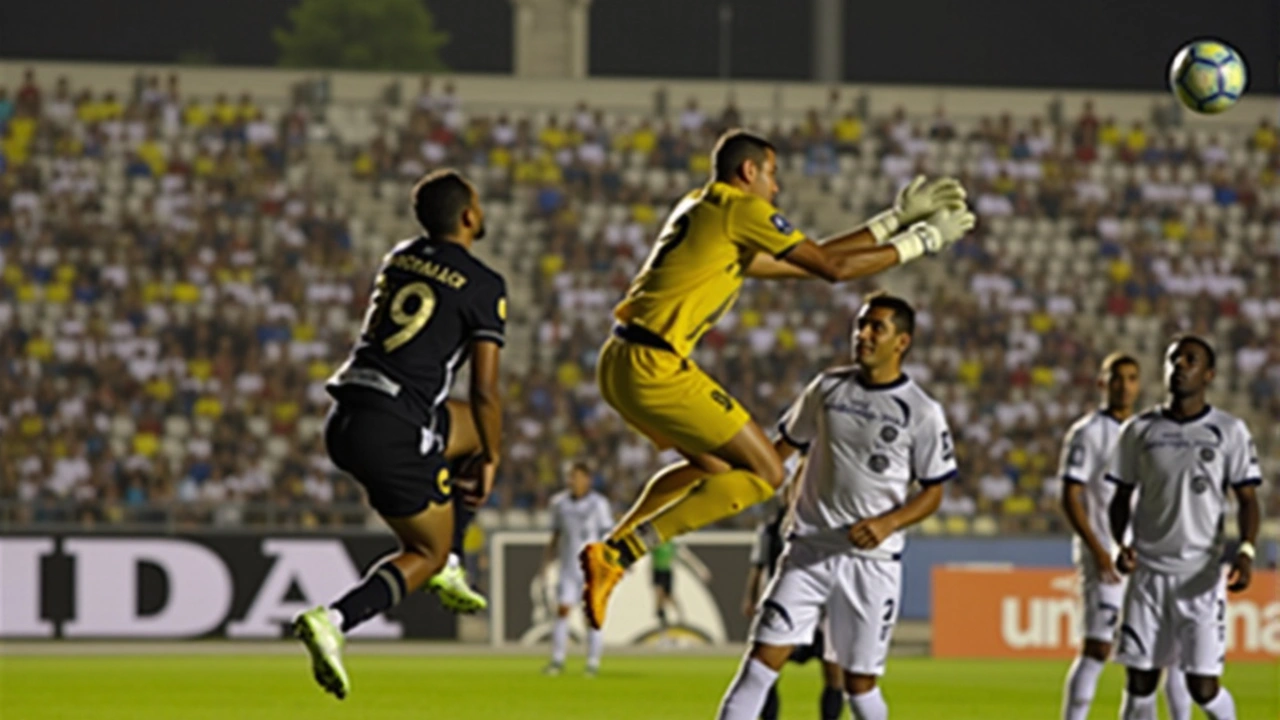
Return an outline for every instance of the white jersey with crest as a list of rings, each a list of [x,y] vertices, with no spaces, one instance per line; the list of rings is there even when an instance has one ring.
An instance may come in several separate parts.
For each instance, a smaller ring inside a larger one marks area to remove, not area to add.
[[[569,491],[565,490],[553,495],[550,501],[551,523],[552,530],[559,532],[558,556],[562,572],[567,568],[577,569],[578,565],[578,553],[586,544],[604,539],[613,525],[612,511],[607,498],[595,491],[589,491],[580,498],[573,498]]]
[[[1231,414],[1208,406],[1201,414],[1184,420],[1173,419],[1161,408],[1147,411],[1123,424],[1107,480],[1134,487],[1138,496],[1132,516],[1133,543],[1140,566],[1158,572],[1182,575],[1197,573],[1220,561],[1224,548],[1224,518],[1231,487],[1261,484],[1261,475],[1255,447],[1246,424]]]
[[[928,485],[950,480],[957,475],[953,444],[942,407],[906,376],[880,386],[863,383],[855,369],[841,368],[819,374],[785,414],[778,428],[790,444],[808,452],[801,489],[796,503],[791,537],[798,542],[876,559],[898,559],[906,543],[903,532],[894,533],[872,551],[858,550],[848,540],[847,529],[860,520],[880,515],[906,504],[912,480]]]
[[[1114,543],[1110,530],[1108,509],[1115,492],[1114,485],[1104,480],[1122,423],[1104,410],[1097,410],[1078,419],[1070,428],[1063,442],[1060,463],[1060,476],[1063,482],[1081,484],[1084,489],[1086,513],[1090,530],[1110,555],[1114,555]],[[1092,563],[1092,557],[1079,535],[1073,537],[1073,558],[1077,564]]]

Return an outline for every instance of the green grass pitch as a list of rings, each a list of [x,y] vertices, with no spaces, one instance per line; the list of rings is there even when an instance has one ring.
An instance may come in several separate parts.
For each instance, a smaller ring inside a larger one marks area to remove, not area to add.
[[[565,676],[551,678],[540,676],[543,656],[397,656],[353,655],[348,662],[354,693],[342,703],[322,693],[311,681],[308,661],[299,655],[54,657],[0,656],[0,717],[4,720],[260,720],[284,718],[363,720],[439,718],[462,720],[670,720],[711,718],[736,666],[735,658],[663,656],[605,658],[604,672],[597,680],[583,677],[581,658],[572,659]],[[974,720],[1056,718],[1065,662],[964,662],[892,657],[883,685],[895,720]],[[1225,681],[1235,695],[1241,720],[1280,719],[1280,667],[1254,664],[1229,666]],[[782,676],[783,719],[808,720],[817,716],[818,668],[789,665]],[[1122,672],[1109,666],[1100,686],[1092,718],[1117,718]]]

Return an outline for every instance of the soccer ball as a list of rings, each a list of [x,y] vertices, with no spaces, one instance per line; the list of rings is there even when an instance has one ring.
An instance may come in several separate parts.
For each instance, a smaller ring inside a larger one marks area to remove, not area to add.
[[[1243,59],[1239,52],[1222,42],[1213,40],[1199,40],[1184,46],[1173,59],[1169,73],[1171,87],[1182,104],[1196,112],[1206,114],[1215,114],[1223,112],[1233,106],[1244,92],[1247,80],[1247,70]]]

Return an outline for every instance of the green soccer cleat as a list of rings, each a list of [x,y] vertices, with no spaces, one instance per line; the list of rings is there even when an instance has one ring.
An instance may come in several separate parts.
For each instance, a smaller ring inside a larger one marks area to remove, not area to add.
[[[317,607],[299,614],[295,619],[293,625],[293,635],[304,643],[312,659],[313,673],[316,681],[325,691],[334,695],[339,699],[344,699],[350,690],[350,680],[342,662],[341,652],[345,644],[345,639],[340,629],[332,623],[327,608]]]
[[[465,572],[460,565],[447,565],[443,569],[429,580],[426,586],[428,591],[438,595],[443,606],[455,613],[475,613],[487,609],[487,599],[469,586]]]

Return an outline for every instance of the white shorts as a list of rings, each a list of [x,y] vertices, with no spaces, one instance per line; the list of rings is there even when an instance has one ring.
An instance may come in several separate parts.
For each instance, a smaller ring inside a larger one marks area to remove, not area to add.
[[[573,607],[581,603],[584,582],[581,569],[576,561],[571,563],[561,563],[558,580],[557,601],[559,605]]]
[[[1088,568],[1080,567],[1083,607],[1083,635],[1085,639],[1104,642],[1109,644],[1114,643],[1119,626],[1119,620],[1124,601],[1127,579],[1123,578],[1120,583],[1110,584],[1102,582],[1097,573]]]
[[[1226,605],[1225,578],[1216,563],[1198,575],[1182,576],[1156,572],[1140,567],[1134,572],[1127,590],[1116,658],[1117,663],[1139,670],[1173,667],[1189,674],[1217,677],[1222,674],[1225,651],[1225,611]]]
[[[854,674],[883,676],[892,632],[900,606],[901,566],[897,561],[871,559],[846,553],[834,554],[802,544],[790,543],[783,553],[779,569],[766,590],[752,624],[750,641],[777,646],[795,646],[811,644],[825,608],[825,659]]]

